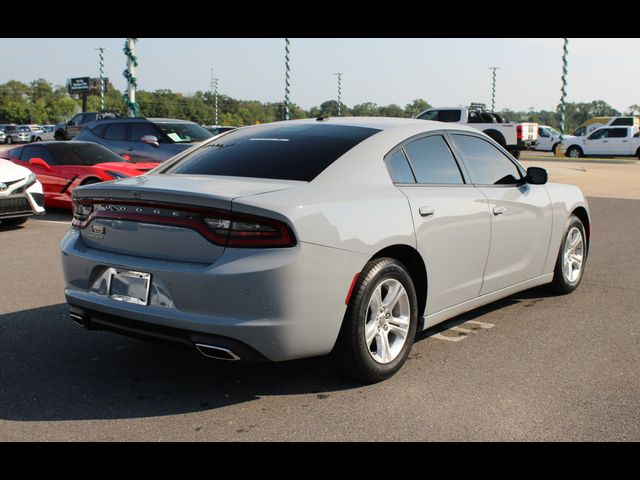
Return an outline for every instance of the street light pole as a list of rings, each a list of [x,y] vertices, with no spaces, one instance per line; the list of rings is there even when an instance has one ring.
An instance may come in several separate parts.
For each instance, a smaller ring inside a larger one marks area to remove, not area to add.
[[[219,125],[218,120],[218,78],[214,78],[213,75],[213,67],[211,70],[211,75],[212,77],[210,85],[213,91],[214,97],[214,106],[215,126]]]
[[[567,74],[568,66],[568,62],[567,58],[568,52],[568,38],[564,38],[563,50],[562,63],[562,79],[560,115],[560,135],[559,139],[561,143],[562,142],[565,129],[566,101]]]
[[[99,59],[100,81],[100,109],[104,111],[105,105],[105,88],[104,65],[104,51],[109,48],[103,47],[99,47],[94,49],[99,51]]]
[[[492,105],[491,110],[495,112],[495,106],[496,86],[496,70],[501,68],[499,67],[489,67],[490,70],[493,70],[492,94]]]
[[[341,78],[343,74],[342,72],[334,73],[334,75],[336,75],[338,79],[338,116],[341,116]]]
[[[285,88],[284,111],[284,120],[289,120],[290,118],[289,108],[290,98],[290,43],[289,38],[285,38]]]

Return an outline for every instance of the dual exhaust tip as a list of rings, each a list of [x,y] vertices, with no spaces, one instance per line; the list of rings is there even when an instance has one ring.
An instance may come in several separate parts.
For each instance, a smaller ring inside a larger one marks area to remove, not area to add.
[[[241,360],[240,356],[229,349],[223,347],[201,343],[195,343],[195,348],[205,357],[219,360],[232,361],[237,361]],[[76,324],[84,328],[88,327],[85,320],[82,316],[75,313],[70,313],[69,315],[71,320]]]

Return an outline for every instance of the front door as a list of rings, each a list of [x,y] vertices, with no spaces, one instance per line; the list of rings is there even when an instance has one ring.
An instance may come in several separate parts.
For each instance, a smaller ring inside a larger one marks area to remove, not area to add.
[[[498,148],[488,141],[474,135],[456,133],[451,135],[456,148],[464,160],[472,181],[487,200],[491,221],[491,244],[480,295],[484,295],[525,281],[541,275],[546,261],[552,229],[552,210],[550,198],[544,185],[531,185],[523,182],[523,169]]]

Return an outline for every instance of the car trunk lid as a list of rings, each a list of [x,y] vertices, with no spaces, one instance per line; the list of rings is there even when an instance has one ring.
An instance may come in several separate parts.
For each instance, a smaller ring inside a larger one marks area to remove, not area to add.
[[[216,225],[223,223],[226,215],[232,210],[232,201],[236,198],[251,196],[294,187],[304,182],[269,180],[233,177],[149,174],[138,177],[131,177],[113,182],[93,184],[77,188],[74,192],[76,207],[74,222],[87,212],[87,219],[79,224],[83,241],[90,247],[122,254],[178,261],[212,264],[224,253],[225,240],[217,234]]]

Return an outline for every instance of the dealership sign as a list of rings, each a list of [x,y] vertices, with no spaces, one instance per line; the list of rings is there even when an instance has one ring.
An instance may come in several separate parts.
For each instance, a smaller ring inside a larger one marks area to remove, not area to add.
[[[67,80],[67,89],[69,94],[94,93],[99,94],[100,90],[101,83],[100,78],[81,77],[77,78],[72,78]],[[105,93],[107,93],[108,79],[109,78],[105,78]]]

